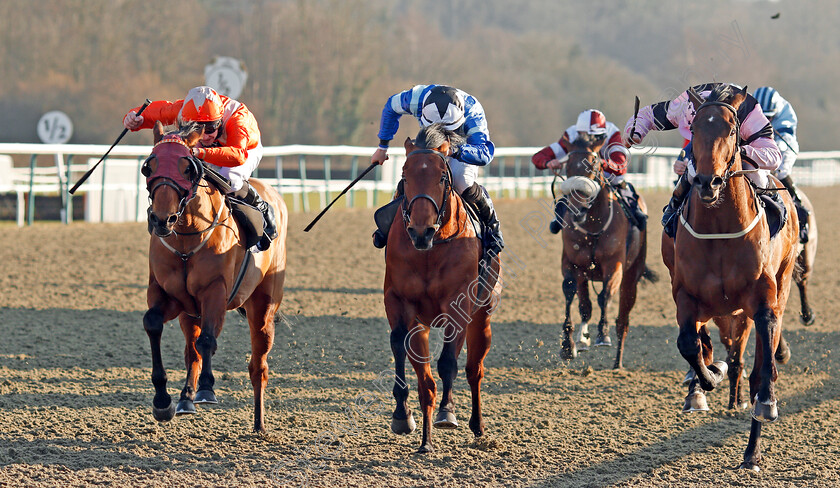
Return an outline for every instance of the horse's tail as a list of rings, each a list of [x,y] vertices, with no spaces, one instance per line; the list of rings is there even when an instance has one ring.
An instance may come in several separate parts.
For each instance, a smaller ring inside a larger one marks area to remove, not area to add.
[[[659,275],[646,265],[642,274],[642,278],[652,283],[655,283],[659,281]]]

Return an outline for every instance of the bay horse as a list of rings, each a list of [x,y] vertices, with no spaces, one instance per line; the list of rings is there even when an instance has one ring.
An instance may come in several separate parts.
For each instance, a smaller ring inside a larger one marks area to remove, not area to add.
[[[755,364],[749,378],[751,399],[753,403],[750,437],[740,468],[758,471],[761,460],[760,437],[762,424],[779,418],[774,385],[777,378],[776,360],[785,361],[789,355],[781,336],[782,321],[798,251],[798,222],[792,199],[784,192],[779,192],[789,215],[787,224],[771,240],[769,227],[755,191],[744,175],[740,153],[740,139],[738,109],[747,96],[746,87],[733,93],[726,84],[711,92],[706,100],[689,90],[696,114],[691,127],[696,174],[687,203],[680,212],[676,238],[672,239],[663,232],[661,245],[663,260],[670,272],[679,333],[677,341],[678,349],[694,371],[696,377],[691,380],[683,411],[688,412],[708,409],[703,391],[712,391],[728,372],[730,383],[730,409],[740,404],[738,385],[743,367],[742,355],[754,324],[756,332]],[[722,341],[730,346],[727,362],[713,360],[713,348],[706,324],[712,318],[721,328]],[[774,185],[780,189],[782,184],[773,178]]]
[[[610,346],[608,317],[612,298],[619,294],[619,307],[616,325],[618,343],[614,365],[615,369],[622,369],[624,346],[629,327],[629,315],[635,303],[638,284],[642,277],[655,281],[657,276],[646,267],[646,233],[630,223],[603,172],[602,163],[598,153],[605,141],[592,139],[589,134],[581,134],[574,142],[566,163],[566,178],[560,188],[567,197],[568,208],[565,214],[566,224],[562,231],[563,250],[562,254],[563,292],[566,300],[561,357],[566,360],[576,358],[578,346],[584,351],[590,344],[588,323],[592,315],[592,304],[589,297],[589,281],[601,281],[604,286],[596,299],[601,312],[595,346]],[[581,321],[577,342],[571,338],[574,327],[570,317],[572,303],[576,294],[578,296]],[[646,213],[646,204],[640,195],[639,206]]]
[[[407,402],[409,391],[405,378],[405,360],[407,355],[418,377],[418,392],[423,418],[422,441],[418,453],[432,452],[431,421],[437,390],[431,371],[430,330],[443,330],[444,341],[437,366],[443,385],[443,394],[434,424],[436,428],[453,429],[458,427],[452,392],[453,383],[457,375],[457,359],[465,342],[467,346],[466,375],[471,390],[472,408],[469,426],[476,437],[483,435],[485,427],[481,412],[480,385],[485,372],[483,362],[489,350],[491,339],[490,317],[501,290],[498,281],[491,293],[476,292],[483,284],[478,281],[482,246],[469,220],[464,202],[454,189],[447,158],[454,144],[462,142],[456,134],[443,130],[441,124],[434,124],[421,130],[415,141],[405,140],[407,157],[403,168],[404,196],[401,212],[397,215],[388,235],[384,289],[384,304],[391,329],[390,342],[395,362],[395,383],[393,392],[396,402],[391,428],[395,434],[408,434],[414,431],[416,424]]]
[[[249,179],[250,183],[275,210],[279,235],[267,251],[251,255],[240,243],[240,230],[221,192],[202,178],[201,162],[191,156],[190,150],[202,136],[202,131],[168,133],[164,138],[162,125],[158,122],[154,129],[155,146],[146,163],[147,184],[151,203],[148,213],[150,237],[149,259],[150,273],[147,294],[148,309],[143,318],[144,327],[149,337],[152,355],[152,382],[154,386],[153,415],[159,421],[169,421],[175,415],[195,413],[195,404],[216,404],[211,363],[227,310],[242,309],[248,319],[251,341],[250,377],[254,392],[254,432],[265,432],[264,396],[268,375],[267,356],[274,341],[274,318],[282,301],[286,262],[286,235],[287,211],[283,200],[275,190],[256,179]],[[160,344],[164,323],[178,317],[185,340],[186,380],[176,407],[166,389],[167,375],[162,362]],[[236,280],[241,283],[233,296]]]

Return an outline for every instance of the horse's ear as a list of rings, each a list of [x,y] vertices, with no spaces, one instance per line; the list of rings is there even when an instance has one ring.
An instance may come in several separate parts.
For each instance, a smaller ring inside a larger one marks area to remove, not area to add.
[[[748,93],[746,85],[741,90],[734,95],[730,103],[733,107],[737,109],[742,102],[747,98]]]
[[[705,102],[701,95],[697,93],[693,87],[688,87],[687,92],[688,96],[695,109],[695,110],[701,105]]]
[[[451,155],[450,150],[452,147],[451,143],[448,139],[441,144],[437,150],[446,155]]]
[[[163,124],[159,121],[156,121],[153,129],[154,139],[154,143],[157,144],[162,139],[164,132],[164,128]]]
[[[406,150],[406,152],[410,152],[416,148],[415,144],[414,146],[414,141],[409,137],[407,137],[404,143],[404,146]]]

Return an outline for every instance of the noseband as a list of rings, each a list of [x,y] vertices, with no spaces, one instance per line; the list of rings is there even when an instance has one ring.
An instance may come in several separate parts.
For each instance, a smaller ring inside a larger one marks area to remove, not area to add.
[[[434,198],[426,193],[422,193],[414,196],[410,201],[403,198],[402,213],[404,224],[407,229],[410,219],[410,214],[413,203],[419,199],[425,199],[430,201],[434,206],[437,216],[434,227],[436,231],[441,227],[444,211],[447,207],[449,197],[452,187],[452,179],[451,170],[448,163],[447,157],[440,152],[432,149],[419,149],[408,153],[407,158],[416,154],[434,154],[440,157],[443,161],[446,169],[445,173],[441,176],[441,182],[444,186],[442,204],[439,206]]]

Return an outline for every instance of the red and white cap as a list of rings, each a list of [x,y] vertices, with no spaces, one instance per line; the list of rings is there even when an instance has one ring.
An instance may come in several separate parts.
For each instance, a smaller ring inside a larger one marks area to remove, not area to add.
[[[605,134],[607,132],[606,123],[606,119],[604,115],[601,111],[594,109],[590,109],[584,111],[579,115],[575,126],[577,131],[597,135]]]

